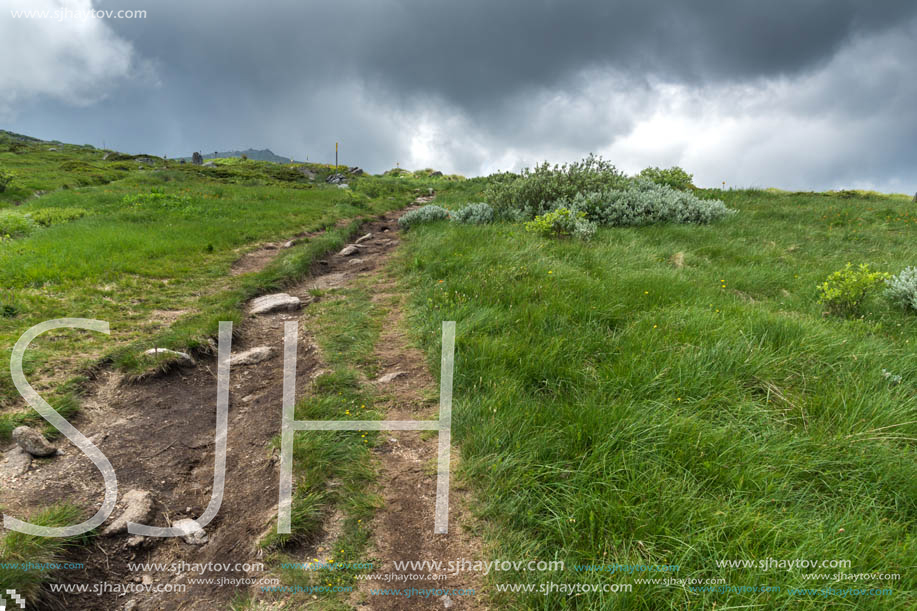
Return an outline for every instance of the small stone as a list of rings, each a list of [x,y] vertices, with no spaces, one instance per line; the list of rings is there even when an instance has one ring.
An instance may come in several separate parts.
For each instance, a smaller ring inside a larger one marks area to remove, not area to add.
[[[286,242],[282,245],[282,248],[287,249],[292,247],[296,244],[294,240],[291,240]]]
[[[189,354],[164,348],[151,348],[143,353],[147,355],[157,357],[161,357],[178,360],[183,364],[194,366],[196,364],[193,358]]]
[[[452,607],[454,603],[448,595],[444,595],[441,599],[443,603],[444,608],[448,609]]]
[[[339,189],[348,189],[350,188],[348,184],[344,183],[342,183],[337,185]]]
[[[360,237],[353,243],[358,244],[359,244],[367,240],[371,239],[373,234],[372,233],[368,233]]]
[[[352,265],[361,264],[364,262],[364,259],[359,258],[355,258],[348,261],[348,263]]]
[[[351,256],[359,252],[359,249],[354,245],[349,245],[342,249],[339,253],[339,255],[344,256]]]
[[[396,379],[406,375],[406,372],[400,371],[395,371],[384,375],[377,379],[377,383],[390,383]]]
[[[136,600],[133,599],[126,602],[123,608],[123,611],[132,611],[136,608],[137,604],[138,604]]]
[[[153,580],[152,576],[148,575],[144,575],[143,577],[142,575],[141,583],[144,585],[152,585],[153,581]]]
[[[183,540],[190,545],[203,545],[208,541],[208,537],[206,533],[195,520],[186,518],[177,521],[172,524],[173,528],[181,529],[184,534]]]
[[[152,510],[152,499],[151,494],[148,490],[134,489],[126,493],[122,498],[125,508],[121,515],[103,531],[103,535],[111,535],[126,532],[127,528],[128,522],[142,523],[145,522]]]
[[[41,457],[45,457],[53,455],[57,452],[56,448],[50,444],[40,432],[27,426],[19,426],[13,430],[12,437],[21,449],[32,456]]]
[[[0,469],[0,475],[11,478],[25,474],[30,468],[32,460],[32,455],[20,447],[16,446],[5,454],[5,459]]]
[[[131,537],[127,540],[126,545],[127,547],[132,548],[140,546],[144,544],[146,540],[146,538],[142,536],[136,535]]]
[[[235,355],[230,358],[230,366],[243,366],[256,364],[268,359],[273,355],[273,348],[266,346],[256,347]]]
[[[298,298],[285,293],[276,294],[263,296],[253,300],[249,309],[249,313],[253,315],[265,314],[280,310],[294,310],[301,307],[301,300]]]

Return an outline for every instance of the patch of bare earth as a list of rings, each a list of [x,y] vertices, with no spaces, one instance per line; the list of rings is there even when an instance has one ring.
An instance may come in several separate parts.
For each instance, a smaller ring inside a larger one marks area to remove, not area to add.
[[[208,542],[196,546],[177,538],[134,537],[126,533],[94,537],[89,544],[73,547],[68,560],[83,563],[83,568],[58,572],[52,582],[110,588],[104,593],[45,594],[43,608],[84,610],[223,609],[239,591],[257,592],[257,587],[240,584],[238,580],[262,578],[261,572],[216,569],[200,574],[187,569],[189,565],[260,563],[258,543],[277,515],[279,460],[269,443],[279,434],[281,424],[283,323],[303,319],[302,310],[246,318],[233,339],[233,355],[257,346],[273,347],[273,355],[262,362],[231,368],[225,490],[219,514],[205,528]],[[120,500],[132,489],[150,491],[154,508],[145,523],[166,527],[180,519],[200,517],[210,500],[213,480],[216,383],[216,356],[199,355],[195,366],[183,367],[130,385],[116,372],[102,368],[90,387],[82,410],[73,422],[110,459],[118,478]],[[375,520],[374,556],[392,559],[449,559],[480,556],[472,538],[462,530],[463,496],[453,483],[449,535],[432,535],[435,474],[432,468],[436,438],[421,440],[419,432],[397,432],[377,450],[380,463],[379,489],[386,501]],[[63,500],[78,504],[91,516],[101,504],[104,495],[102,477],[86,456],[63,438],[56,443],[63,455],[35,460],[27,473],[0,481],[0,501],[6,513],[22,518]],[[435,386],[425,368],[421,353],[411,349],[400,330],[400,308],[395,309],[380,343],[379,355],[386,372],[393,367],[408,373],[389,385],[388,419],[435,418],[435,407],[421,400],[424,391]],[[387,256],[398,244],[396,219],[402,212],[392,212],[364,226],[372,235],[354,256],[329,255],[314,264],[311,277],[286,291],[308,304],[312,288],[345,286],[359,274],[378,274]],[[298,349],[297,392],[300,396],[321,366],[308,328],[303,328]],[[443,600],[425,602],[373,596],[367,602],[370,608],[391,609],[443,606]],[[121,593],[125,584],[187,588],[182,592]],[[178,570],[129,570],[128,563],[177,564]],[[467,575],[456,581],[436,581],[433,587],[465,587]],[[330,515],[324,539],[334,536],[335,518]],[[120,502],[103,529],[124,511]],[[394,287],[379,283],[380,296]],[[211,584],[190,583],[197,578],[212,579]],[[467,601],[455,599],[453,608],[463,608]]]
[[[463,558],[473,562],[484,559],[480,542],[470,531],[469,495],[459,482],[452,478],[449,502],[449,534],[433,534],[436,487],[436,461],[438,437],[414,431],[384,431],[385,442],[375,449],[379,467],[378,492],[385,502],[371,524],[374,535],[369,557],[383,559],[383,567],[374,567],[372,573],[379,575],[398,575],[388,581],[358,581],[358,591],[350,599],[356,608],[380,610],[421,609],[486,609],[481,592],[481,575],[470,572],[430,577],[430,570],[395,570],[395,561],[427,561],[447,563]],[[384,277],[375,285],[373,299],[392,303],[377,345],[376,353],[382,374],[402,373],[389,382],[374,382],[385,398],[384,409],[387,420],[435,420],[438,416],[438,403],[428,398],[438,396],[438,382],[430,375],[423,353],[411,344],[404,329],[403,312],[404,296],[399,294],[395,280]],[[473,589],[478,596],[435,595],[427,597],[388,595],[371,595],[371,590],[406,588],[436,590]],[[453,446],[451,454],[451,469],[454,474],[460,461],[458,449]]]

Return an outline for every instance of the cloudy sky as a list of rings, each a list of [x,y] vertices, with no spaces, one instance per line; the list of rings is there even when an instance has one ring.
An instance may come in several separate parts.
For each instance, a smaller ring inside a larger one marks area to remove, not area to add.
[[[543,160],[570,161],[595,151],[630,173],[650,165],[682,165],[702,186],[774,186],[792,189],[855,187],[913,193],[917,188],[917,8],[914,0],[728,0],[565,0],[275,0],[260,3],[195,0],[0,0],[0,127],[48,139],[171,156],[253,147],[317,161],[332,161],[335,141],[341,142],[342,161],[377,173],[391,167],[429,167],[471,175],[521,168]],[[75,12],[90,9],[147,11],[144,19],[80,18]],[[48,19],[12,17],[19,10],[50,10]]]

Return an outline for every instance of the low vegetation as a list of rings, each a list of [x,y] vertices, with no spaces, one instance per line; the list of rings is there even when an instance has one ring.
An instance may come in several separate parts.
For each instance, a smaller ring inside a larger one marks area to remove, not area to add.
[[[749,190],[697,190],[700,200],[720,199],[732,211],[713,223],[599,227],[591,240],[544,240],[511,221],[469,227],[451,222],[418,226],[409,231],[399,266],[412,297],[411,319],[436,371],[439,361],[438,331],[442,320],[457,320],[453,434],[462,449],[464,476],[474,485],[479,518],[493,527],[491,557],[564,559],[569,582],[608,583],[608,574],[569,572],[577,564],[678,564],[680,579],[724,578],[727,585],[748,590],[725,592],[635,583],[630,594],[493,594],[499,608],[657,609],[754,607],[773,609],[821,609],[824,597],[791,595],[788,588],[892,588],[892,596],[861,596],[841,602],[865,609],[910,609],[917,605],[911,534],[917,524],[917,356],[917,316],[886,299],[858,297],[860,278],[840,292],[859,309],[856,317],[826,316],[818,286],[850,260],[870,262],[865,275],[873,297],[882,291],[877,272],[896,272],[917,261],[916,210],[908,198],[855,193],[850,195]],[[718,559],[849,559],[849,573],[899,573],[901,580],[803,579],[801,570],[718,569]],[[546,191],[541,170],[537,190],[497,176],[497,187],[470,181],[437,200],[448,209],[504,193],[490,202],[506,210],[518,194]],[[910,294],[914,274],[911,270],[890,281],[899,304]],[[521,572],[490,579],[538,586],[545,575]],[[618,181],[606,168],[594,177]],[[760,586],[780,587],[780,592],[754,592]]]

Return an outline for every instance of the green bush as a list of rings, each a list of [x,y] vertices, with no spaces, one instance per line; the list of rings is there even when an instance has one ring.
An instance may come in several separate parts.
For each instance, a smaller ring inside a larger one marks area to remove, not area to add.
[[[468,224],[484,224],[493,222],[494,218],[494,210],[488,203],[472,203],[452,213],[451,218],[456,222]]]
[[[574,210],[585,213],[586,218],[599,225],[608,226],[636,226],[660,223],[680,223],[706,224],[736,213],[734,210],[728,209],[721,200],[703,200],[690,193],[678,190],[643,179],[638,179],[624,189],[579,194],[572,199],[555,202],[554,207],[568,207]]]
[[[913,310],[917,311],[917,267],[908,267],[896,276],[886,279],[886,286],[885,295],[898,305]]]
[[[600,157],[592,155],[581,161],[569,164],[551,166],[546,162],[530,171],[527,167],[519,176],[503,174],[495,176],[483,194],[499,217],[513,219],[531,219],[552,210],[554,201],[571,200],[578,194],[605,191],[624,187],[629,180],[611,164]]]
[[[441,220],[449,219],[449,212],[440,206],[432,205],[426,205],[422,207],[408,212],[401,216],[398,222],[401,227],[405,229],[409,229],[414,226]]]
[[[832,273],[823,284],[818,285],[819,295],[819,301],[827,306],[832,313],[844,315],[851,315],[859,313],[866,298],[872,293],[890,276],[886,273],[870,271],[868,264],[862,264],[855,268],[849,262],[844,269]]]
[[[641,171],[637,177],[651,181],[657,184],[663,185],[680,190],[685,190],[694,188],[693,181],[693,176],[678,166],[674,166],[667,169],[661,169],[657,167],[649,167]]]
[[[33,232],[36,227],[35,222],[27,216],[14,211],[0,211],[0,239],[8,239],[27,235]]]
[[[57,208],[51,207],[38,210],[31,212],[28,216],[39,225],[48,226],[82,218],[88,213],[85,209],[73,207]]]
[[[525,229],[543,236],[564,237],[574,236],[586,240],[590,239],[595,233],[596,225],[585,218],[585,213],[573,211],[565,207],[561,207],[547,213],[537,216],[531,221],[525,223]]]
[[[11,184],[12,180],[12,175],[0,169],[0,193],[4,192],[9,185]]]

